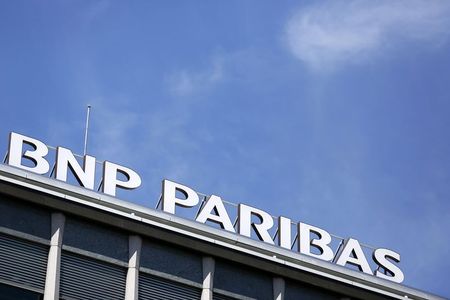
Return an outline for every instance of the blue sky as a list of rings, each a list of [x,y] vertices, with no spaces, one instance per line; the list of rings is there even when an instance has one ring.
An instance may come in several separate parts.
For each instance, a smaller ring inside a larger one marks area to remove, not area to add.
[[[67,1],[0,1],[0,96],[3,112],[0,122],[0,149],[6,150],[9,131],[14,131],[37,138],[51,145],[62,145],[82,154],[85,111],[87,103],[92,105],[89,153],[101,160],[108,160],[129,166],[142,176],[143,184],[138,191],[119,193],[120,197],[151,207],[155,205],[163,177],[180,182],[206,194],[216,194],[229,201],[255,206],[271,213],[318,226],[340,236],[353,237],[364,243],[392,249],[402,254],[400,266],[406,275],[404,284],[449,297],[450,254],[450,138],[450,1],[286,1],[282,3],[255,1],[196,2],[178,1]]]

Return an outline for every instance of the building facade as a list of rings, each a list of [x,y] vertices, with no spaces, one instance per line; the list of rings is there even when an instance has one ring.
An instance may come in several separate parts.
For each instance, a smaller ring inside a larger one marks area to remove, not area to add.
[[[229,299],[406,299],[443,299],[433,295],[395,283],[296,253],[176,216],[130,203],[99,193],[6,165],[0,165],[0,299],[202,299],[224,300]]]

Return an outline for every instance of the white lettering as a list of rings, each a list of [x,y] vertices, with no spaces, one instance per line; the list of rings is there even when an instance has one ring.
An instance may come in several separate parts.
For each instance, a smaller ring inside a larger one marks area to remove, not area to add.
[[[206,202],[204,206],[199,213],[199,214],[195,220],[201,223],[204,223],[208,220],[219,224],[222,228],[226,230],[234,233],[235,231],[231,221],[223,203],[220,197],[212,195],[206,200]]]
[[[11,132],[10,135],[9,145],[8,156],[7,164],[16,167],[39,174],[45,174],[50,170],[49,164],[44,157],[48,154],[48,149],[46,145],[40,141],[26,136]],[[22,158],[26,158],[30,160],[34,163],[34,167],[29,167],[22,164]],[[28,150],[23,153],[23,146],[25,143],[35,149],[33,150]]]
[[[57,147],[56,156],[56,179],[66,182],[67,180],[67,174],[69,168],[76,179],[80,185],[89,189],[94,189],[95,175],[95,168],[96,162],[94,157],[87,155],[84,156],[83,163],[83,169],[80,165],[73,154],[70,150],[62,147]]]
[[[327,261],[331,261],[334,257],[332,249],[328,246],[331,242],[331,235],[326,231],[320,228],[316,227],[303,223],[299,223],[299,250],[301,253]],[[311,245],[317,249],[322,253],[316,254],[311,252]],[[311,232],[319,236],[319,239],[311,239]]]
[[[359,270],[372,275],[372,271],[364,254],[359,242],[355,239],[349,238],[351,239],[347,239],[343,246],[343,249],[337,255],[337,260],[336,264],[339,265],[344,266],[348,263],[357,266]]]
[[[196,217],[196,221],[203,224],[209,221],[220,225],[222,229],[248,237],[256,236],[262,241],[274,245],[274,239],[271,235],[275,230],[273,217],[265,211],[243,204],[239,204],[237,213],[238,217],[238,230],[235,229],[223,201],[219,196],[211,195],[205,200]],[[344,243],[336,255],[336,264],[342,266],[353,265],[363,272],[384,279],[399,283],[403,282],[404,276],[402,270],[395,264],[400,262],[400,254],[390,250],[381,248],[373,251],[372,259],[379,266],[373,273],[358,239],[348,238]],[[8,154],[6,164],[38,174],[47,174],[50,169],[50,163],[44,158],[48,155],[49,149],[42,141],[12,132],[10,132]],[[66,182],[69,170],[81,186],[93,190],[95,185],[96,158],[88,155],[84,155],[82,166],[70,149],[57,147],[56,151],[55,174],[56,179]],[[332,239],[331,235],[323,229],[299,222],[298,227],[298,234],[293,236],[298,238],[298,251],[303,254],[326,261],[332,261],[335,256],[330,246]],[[141,178],[134,170],[107,161],[103,162],[103,173],[102,192],[115,197],[117,188],[132,189],[138,188],[141,184]],[[174,214],[177,206],[191,208],[199,204],[199,195],[192,189],[184,185],[167,180],[163,180],[162,203],[162,211]],[[292,232],[292,220],[281,215],[278,219],[277,243],[280,247],[291,250],[293,241]]]
[[[259,239],[270,244],[275,244],[269,233],[268,230],[274,226],[273,218],[269,214],[262,210],[248,206],[240,203],[238,208],[239,214],[239,233],[244,236],[251,237],[251,228],[253,228]],[[253,215],[259,218],[260,222],[259,224],[254,223],[251,219],[252,215]]]
[[[377,270],[375,272],[375,276],[385,279],[393,281],[399,283],[403,282],[404,278],[403,272],[395,265],[386,258],[390,258],[396,262],[400,262],[400,254],[390,250],[381,248],[375,250],[373,254],[373,258],[376,263],[381,267],[387,271],[391,276],[385,274]]]
[[[137,173],[130,169],[107,161],[105,160],[103,170],[103,186],[102,191],[107,194],[114,196],[116,195],[116,188],[118,187],[126,189],[133,189],[137,188],[141,185],[141,181],[140,177]],[[127,179],[125,182],[116,178],[119,173],[125,176]]]
[[[164,180],[163,183],[162,201],[162,205],[163,211],[173,214],[175,214],[175,209],[176,205],[184,207],[193,207],[199,203],[199,198],[197,193],[192,189],[188,187],[168,180]],[[177,191],[182,193],[185,198],[183,199],[177,198],[176,193]]]
[[[279,241],[279,246],[290,250],[291,248],[292,239],[291,234],[291,219],[281,216],[279,217],[278,234],[279,238],[278,243]]]

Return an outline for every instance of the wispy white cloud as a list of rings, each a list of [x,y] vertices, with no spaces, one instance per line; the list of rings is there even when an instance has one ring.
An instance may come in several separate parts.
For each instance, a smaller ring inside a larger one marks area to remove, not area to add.
[[[354,1],[338,1],[314,2],[311,6],[301,9],[288,20],[286,27],[286,41],[289,49],[295,57],[306,63],[315,70],[328,70],[347,63],[358,63],[365,62],[381,53],[394,47],[401,41],[415,41],[424,46],[432,44],[437,44],[448,38],[450,25],[450,1],[403,0],[395,1],[380,0],[376,1],[368,0]]]
[[[170,93],[177,96],[185,96],[209,89],[221,81],[224,77],[224,64],[223,59],[219,56],[217,56],[212,59],[211,65],[204,69],[196,70],[188,70],[184,69],[176,71],[168,76],[168,84]]]

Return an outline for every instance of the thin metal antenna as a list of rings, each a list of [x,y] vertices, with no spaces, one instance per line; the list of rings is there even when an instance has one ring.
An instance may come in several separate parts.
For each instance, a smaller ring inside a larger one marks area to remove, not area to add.
[[[87,153],[88,134],[89,124],[90,112],[91,106],[92,105],[87,105],[86,125],[85,128],[84,146],[84,155],[88,154]]]

